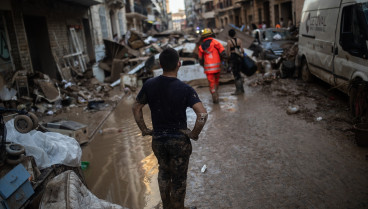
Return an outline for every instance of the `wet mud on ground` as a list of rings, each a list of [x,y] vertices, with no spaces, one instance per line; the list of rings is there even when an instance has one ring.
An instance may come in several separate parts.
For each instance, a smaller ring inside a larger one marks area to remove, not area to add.
[[[200,208],[368,208],[368,162],[365,158],[368,149],[355,146],[351,119],[348,113],[346,96],[338,91],[328,91],[329,87],[321,83],[306,84],[301,81],[285,79],[286,80],[276,80],[268,84],[250,87],[252,80],[246,80],[244,96],[232,96],[234,85],[220,85],[220,105],[212,105],[208,88],[195,88],[209,113],[209,119],[198,141],[192,141],[193,149],[189,167],[186,205],[195,205]],[[160,198],[157,183],[157,162],[151,149],[151,137],[142,137],[131,113],[131,106],[135,96],[126,96],[107,120],[103,128],[116,128],[96,135],[92,142],[83,148],[83,159],[92,162],[85,175],[88,186],[98,197],[132,209],[151,208],[160,208]],[[289,105],[299,105],[300,113],[288,115],[286,111]],[[193,127],[195,116],[192,110],[187,110],[189,126]],[[146,122],[150,122],[149,110],[145,107],[144,111]],[[203,165],[208,166],[205,173],[200,172]],[[317,117],[322,117],[322,121],[317,121]]]

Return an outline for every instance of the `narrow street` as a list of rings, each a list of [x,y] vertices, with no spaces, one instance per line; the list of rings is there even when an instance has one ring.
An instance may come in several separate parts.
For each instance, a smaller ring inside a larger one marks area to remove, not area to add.
[[[299,80],[276,80],[269,84],[254,86],[254,81],[246,80],[244,96],[231,96],[234,89],[233,83],[220,86],[220,105],[212,105],[207,87],[195,88],[209,113],[209,119],[198,141],[192,141],[193,149],[189,167],[186,204],[202,208],[368,208],[368,169],[366,156],[368,149],[356,146],[347,107],[347,97],[337,91],[329,91],[329,86],[318,83],[307,84]],[[151,148],[151,137],[142,137],[131,112],[131,105],[136,95],[127,95],[107,120],[102,129],[88,145],[83,148],[83,159],[91,163],[85,174],[87,185],[96,196],[131,209],[160,208],[160,198],[157,183],[157,162]],[[289,105],[299,105],[300,112],[289,116],[286,112]],[[187,110],[189,127],[193,127],[195,116],[193,110]],[[145,122],[150,123],[149,108],[145,107]],[[201,174],[202,165],[207,165],[207,170]],[[323,120],[316,120],[319,116]]]

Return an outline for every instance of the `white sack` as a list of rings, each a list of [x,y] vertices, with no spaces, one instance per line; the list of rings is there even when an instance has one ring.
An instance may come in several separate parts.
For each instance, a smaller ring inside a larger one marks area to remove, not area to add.
[[[38,168],[43,169],[55,164],[61,164],[74,167],[80,167],[82,151],[79,144],[75,139],[68,136],[53,132],[48,132],[44,133],[39,131],[33,130],[31,132],[24,134],[18,132],[14,127],[14,118],[6,123],[7,133],[7,141],[23,145],[25,147],[26,155],[34,157]]]
[[[73,171],[69,170],[53,178],[47,185],[39,207],[39,209],[58,209],[62,208],[81,209],[86,209],[84,208],[93,209],[125,209],[118,205],[110,203],[104,200],[99,199],[92,193],[86,187],[79,178]]]

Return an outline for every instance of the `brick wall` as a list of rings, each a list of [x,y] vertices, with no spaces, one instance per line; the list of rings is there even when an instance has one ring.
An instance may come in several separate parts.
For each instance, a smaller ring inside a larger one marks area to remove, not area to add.
[[[51,50],[56,54],[54,55],[60,56],[66,53],[70,53],[71,52],[70,48],[69,37],[69,33],[66,21],[63,17],[59,17],[55,16],[49,16],[47,19],[47,24],[50,42],[50,44]],[[78,24],[82,24],[80,21]]]
[[[33,71],[29,47],[24,22],[24,15],[37,16],[45,17],[50,47],[52,52],[51,56],[53,59],[53,54],[59,57],[71,52],[70,48],[72,45],[68,25],[77,25],[81,26],[81,30],[77,30],[79,37],[80,43],[86,52],[85,34],[84,36],[82,18],[88,18],[87,11],[88,13],[88,8],[83,6],[56,1],[49,0],[33,2],[26,2],[18,0],[14,0],[12,3],[12,18],[16,40],[11,40],[12,44],[12,55],[16,69],[24,69],[31,72]],[[55,71],[50,74],[55,75]],[[53,67],[49,68],[53,70]]]

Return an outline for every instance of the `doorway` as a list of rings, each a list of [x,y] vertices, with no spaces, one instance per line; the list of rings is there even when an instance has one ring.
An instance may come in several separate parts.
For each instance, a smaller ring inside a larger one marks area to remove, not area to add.
[[[270,4],[268,1],[263,3],[264,15],[264,22],[266,23],[267,27],[271,27],[270,22]]]
[[[291,2],[286,2],[281,4],[281,16],[284,20],[284,24],[287,25],[289,19],[293,20],[292,19],[292,2],[290,1]]]
[[[26,31],[28,43],[32,64],[33,71],[37,71],[47,75],[53,78],[58,79],[56,64],[51,51],[50,42],[47,26],[46,19],[45,17],[37,16],[30,16],[24,15],[24,23]]]
[[[262,10],[260,7],[258,10],[258,20],[259,20],[258,24],[262,24],[263,21],[262,16]]]
[[[85,36],[87,51],[87,52],[90,62],[94,62],[95,60],[95,54],[93,48],[93,44],[91,32],[90,28],[89,21],[88,19],[84,19],[82,20],[83,24],[84,32]]]
[[[113,10],[110,10],[109,14],[110,16],[110,21],[112,33],[113,37],[116,33],[117,35],[116,21],[115,14]]]
[[[279,5],[274,5],[274,15],[275,13],[274,20],[274,25],[277,26],[275,25],[280,23],[279,6]]]

